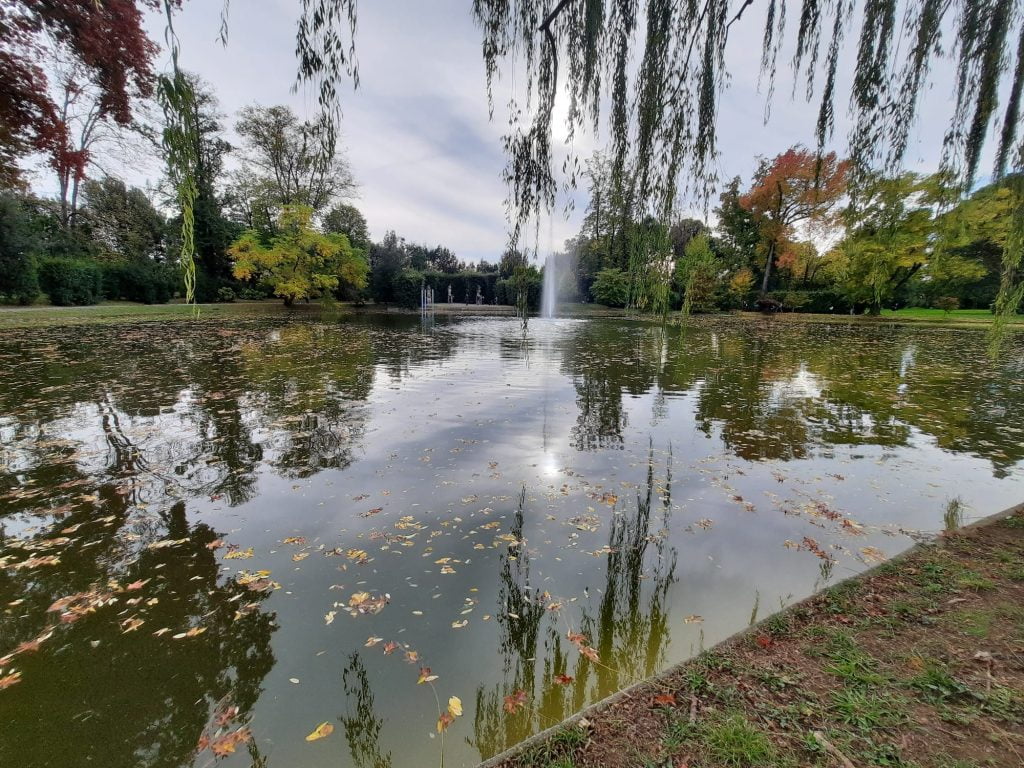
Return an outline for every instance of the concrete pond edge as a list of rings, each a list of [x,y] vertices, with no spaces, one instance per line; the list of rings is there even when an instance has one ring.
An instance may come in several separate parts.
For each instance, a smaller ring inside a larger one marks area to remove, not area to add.
[[[675,675],[701,655],[727,645],[731,645],[756,632],[772,617],[797,610],[826,593],[848,583],[865,580],[880,569],[891,566],[935,544],[939,536],[926,541],[920,541],[889,559],[864,571],[857,573],[776,612],[714,644],[692,657],[669,667],[655,675],[633,684],[594,703],[572,716],[555,725],[549,727],[478,764],[477,768],[493,768],[545,741],[557,733],[597,714],[631,697],[637,692]],[[1024,502],[977,520],[956,530],[956,534],[967,534],[1013,516],[1024,511]]]

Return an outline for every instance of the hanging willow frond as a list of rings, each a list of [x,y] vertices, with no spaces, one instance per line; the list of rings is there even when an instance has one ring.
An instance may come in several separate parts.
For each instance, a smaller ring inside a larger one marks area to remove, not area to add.
[[[509,183],[508,209],[514,240],[525,223],[553,207],[556,184],[552,174],[553,86],[568,103],[566,127],[570,137],[580,128],[607,129],[613,185],[636,221],[648,216],[664,221],[683,193],[705,202],[715,185],[717,108],[726,83],[725,56],[731,27],[760,15],[763,33],[759,75],[772,104],[778,56],[786,38],[786,0],[474,0],[473,13],[482,34],[489,100],[492,105],[497,72],[516,71],[519,88],[512,95],[506,178]],[[899,172],[923,95],[931,86],[930,70],[938,58],[952,62],[955,72],[941,167],[954,195],[969,192],[997,114],[998,98],[1013,73],[1003,114],[995,176],[1024,171],[1019,154],[1010,162],[1010,147],[1017,147],[1024,76],[1023,0],[800,0],[792,68],[794,95],[798,79],[804,81],[804,97],[820,100],[814,132],[820,154],[832,139],[837,99],[836,79],[844,58],[852,59],[853,82],[849,102],[853,126],[847,141],[854,186],[874,171]],[[1008,65],[1007,40],[1018,39],[1015,68]],[[1001,295],[1000,306],[1012,308],[1011,295]],[[561,57],[570,63],[560,74],[556,66]],[[823,40],[829,41],[822,61],[818,60]],[[601,105],[602,92],[609,96],[607,108]],[[638,301],[647,291],[638,284]]]
[[[186,301],[194,304],[196,277],[195,250],[194,207],[198,192],[197,173],[198,157],[196,129],[189,116],[193,114],[195,106],[195,93],[191,82],[180,69],[179,62],[180,47],[173,25],[173,2],[165,0],[166,29],[165,36],[171,52],[172,72],[158,76],[156,94],[164,115],[164,126],[162,142],[171,181],[174,186],[182,216],[180,264],[183,274]]]

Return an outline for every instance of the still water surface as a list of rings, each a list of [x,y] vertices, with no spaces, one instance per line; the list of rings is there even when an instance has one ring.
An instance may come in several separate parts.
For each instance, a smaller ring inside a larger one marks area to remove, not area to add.
[[[1024,341],[1019,336],[999,366],[988,363],[978,331],[713,320],[683,329],[620,320],[532,320],[525,335],[516,320],[367,315],[338,320],[270,319],[60,328],[0,333],[0,752],[0,765],[24,768],[238,766],[395,768],[439,764],[438,708],[457,695],[465,710],[444,735],[445,765],[473,765],[600,698],[693,654],[787,604],[909,546],[917,536],[942,529],[945,502],[958,496],[976,517],[1022,501],[1024,491]],[[223,737],[244,726],[253,738],[229,753]],[[334,733],[311,743],[305,737],[326,721]]]

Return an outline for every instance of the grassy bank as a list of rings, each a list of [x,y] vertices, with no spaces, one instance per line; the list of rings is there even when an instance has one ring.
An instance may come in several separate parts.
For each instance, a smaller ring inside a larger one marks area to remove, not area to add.
[[[503,768],[678,767],[916,766],[922,768],[973,768],[1024,765],[1024,506],[1012,516],[951,535],[801,603],[702,655],[577,717],[543,739],[494,764]]]
[[[265,301],[204,304],[195,306],[183,303],[148,305],[126,302],[107,302],[95,305],[75,307],[60,307],[45,305],[26,307],[0,307],[0,329],[56,325],[69,325],[131,321],[185,320],[195,318],[197,311],[200,318],[232,317],[281,315],[290,312],[297,314],[320,313],[319,304],[301,305],[289,310],[276,300]],[[345,309],[347,305],[339,305],[338,309]]]

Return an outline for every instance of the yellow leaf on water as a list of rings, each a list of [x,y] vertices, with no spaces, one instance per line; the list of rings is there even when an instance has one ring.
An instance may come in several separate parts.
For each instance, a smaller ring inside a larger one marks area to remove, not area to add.
[[[309,734],[304,739],[308,742],[315,741],[326,737],[332,733],[334,729],[333,725],[327,722],[324,722],[319,725]]]
[[[448,701],[448,710],[451,715],[455,717],[461,716],[463,713],[461,700],[455,696],[451,696]]]

